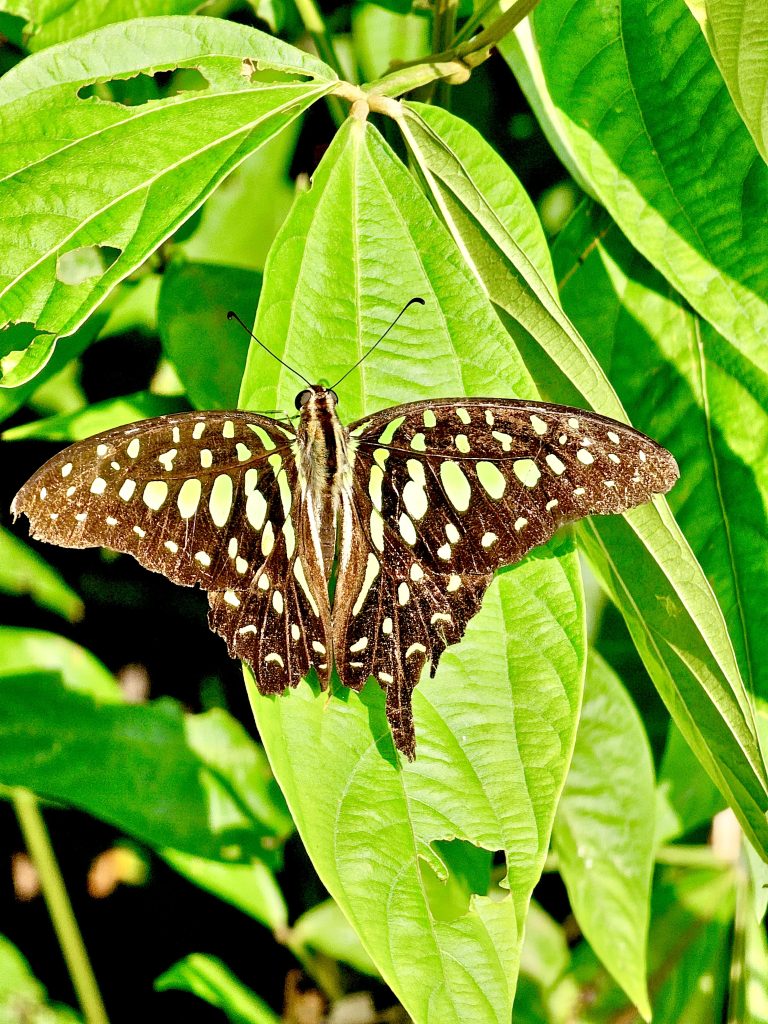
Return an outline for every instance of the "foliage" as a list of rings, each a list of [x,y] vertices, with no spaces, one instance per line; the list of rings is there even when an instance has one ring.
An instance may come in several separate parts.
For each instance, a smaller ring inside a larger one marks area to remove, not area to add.
[[[17,808],[22,787],[48,802],[84,811],[149,848],[163,864],[240,913],[244,935],[265,927],[334,1005],[356,985],[401,1005],[417,1024],[510,1021],[593,1023],[632,1016],[663,1021],[765,1020],[768,965],[761,892],[768,860],[768,782],[759,733],[768,696],[768,414],[765,85],[768,14],[758,0],[621,0],[609,10],[595,0],[517,0],[491,6],[391,3],[338,6],[325,20],[310,0],[253,5],[251,12],[179,2],[35,4],[5,0],[0,20],[7,44],[0,83],[0,324],[0,415],[7,458],[19,461],[9,496],[42,459],[32,440],[63,441],[184,406],[292,410],[296,377],[224,319],[232,306],[277,356],[311,379],[336,380],[370,348],[412,294],[426,299],[339,388],[344,419],[408,400],[465,394],[547,398],[627,419],[674,451],[682,478],[671,494],[623,516],[586,521],[497,576],[467,634],[414,693],[419,757],[410,765],[391,755],[380,688],[320,693],[310,680],[280,698],[261,698],[245,673],[260,745],[215,698],[196,714],[168,696],[135,705],[121,690],[119,654],[106,651],[108,667],[25,599],[76,623],[108,599],[122,615],[131,599],[112,586],[116,562],[105,558],[73,589],[63,564],[0,527],[0,584],[14,626],[0,627],[0,786]],[[181,988],[237,1021],[276,1021],[259,980],[192,946],[156,980],[157,1005]],[[532,108],[518,138],[548,142],[581,194],[571,217],[541,226],[541,185],[520,179],[525,142],[508,145],[513,73]],[[0,948],[0,997],[35,1020],[75,1019],[47,999],[11,942]],[[310,900],[287,871],[294,827],[322,884]],[[144,619],[159,634],[173,672],[186,636],[173,636],[162,608]],[[195,672],[183,684],[203,696],[217,688]],[[480,112],[491,100],[502,127],[494,136]],[[550,899],[555,870],[570,902]],[[481,81],[485,104],[462,101]]]

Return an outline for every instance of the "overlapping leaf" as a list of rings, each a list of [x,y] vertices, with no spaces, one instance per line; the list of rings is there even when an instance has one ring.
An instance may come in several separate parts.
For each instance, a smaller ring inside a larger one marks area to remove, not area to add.
[[[713,55],[718,64],[733,101],[764,159],[768,162],[768,6],[761,0],[740,0],[736,4],[723,0],[686,0],[692,13],[700,23]]]
[[[12,69],[0,82],[0,197],[5,227],[0,253],[0,323],[32,323],[50,339],[72,333],[118,282],[132,271],[201,204],[224,176],[334,85],[335,76],[323,63],[259,31],[213,19],[181,17],[124,22],[36,54]],[[126,81],[175,69],[195,74],[192,90],[181,80],[179,93],[133,105],[122,101],[117,86]]]
[[[588,0],[555,0],[538,6],[532,17],[533,36],[508,37],[501,47],[556,142],[593,194],[605,205],[628,238],[718,331],[759,367],[768,368],[764,339],[768,330],[768,235],[763,228],[768,195],[768,170],[738,114],[697,23],[682,0],[656,4],[646,0],[624,0],[608,8]]]
[[[625,616],[637,646],[662,697],[697,755],[734,807],[757,847],[768,857],[768,828],[764,817],[768,803],[768,783],[756,740],[753,718],[721,610],[713,596],[711,586],[662,498],[624,516],[590,520],[578,529],[584,545],[605,586]],[[410,104],[404,111],[403,129],[422,178],[463,254],[501,311],[543,390],[557,400],[588,406],[621,419],[627,416],[599,362],[555,300],[547,285],[553,278],[540,235],[538,242],[531,205],[518,199],[521,189],[511,172],[473,130],[442,111]],[[656,421],[650,416],[638,425],[656,435]],[[498,202],[498,194],[515,199]],[[675,436],[667,440],[676,452]]]
[[[416,762],[406,766],[393,755],[381,689],[371,681],[360,695],[336,689],[329,702],[305,683],[279,698],[253,697],[254,711],[268,754],[305,844],[325,885],[354,925],[378,969],[419,1024],[474,1020],[508,1022],[527,905],[545,855],[555,806],[569,757],[580,696],[584,638],[578,575],[565,537],[496,580],[461,644],[446,651],[435,679],[421,682],[414,701],[418,748]],[[350,420],[364,411],[410,399],[465,394],[531,394],[532,384],[481,290],[406,170],[372,127],[350,118],[323,159],[309,192],[300,198],[270,254],[257,321],[257,335],[310,378],[336,379],[371,345],[411,295],[423,295],[427,304],[399,324],[362,366],[339,387],[341,416]],[[286,406],[297,388],[294,378],[254,347],[250,353],[240,402],[258,408]],[[510,892],[504,900],[492,899],[480,884],[459,884],[457,867],[473,863],[477,847],[505,854]],[[439,878],[452,888],[452,920],[442,901],[429,902]],[[450,857],[435,844],[450,843]]]
[[[745,680],[754,693],[768,697],[768,580],[762,563],[768,540],[768,375],[761,374],[700,319],[661,277],[629,244],[604,210],[585,204],[559,237],[552,253],[565,307],[580,327],[639,428],[647,430],[676,453],[682,471],[681,482],[669,495],[669,502],[720,602]]]

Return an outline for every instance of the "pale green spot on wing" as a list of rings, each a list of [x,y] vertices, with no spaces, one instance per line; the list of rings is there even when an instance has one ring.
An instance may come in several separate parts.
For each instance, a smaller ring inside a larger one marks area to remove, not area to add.
[[[471,496],[471,486],[459,464],[450,460],[444,460],[440,466],[440,476],[442,485],[453,507],[458,511],[463,512],[468,509]]]

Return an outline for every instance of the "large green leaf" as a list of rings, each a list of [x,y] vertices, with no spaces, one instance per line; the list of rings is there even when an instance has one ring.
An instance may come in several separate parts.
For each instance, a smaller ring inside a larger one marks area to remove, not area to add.
[[[567,536],[496,579],[461,644],[445,652],[436,678],[421,682],[414,699],[418,744],[416,762],[404,765],[394,754],[380,689],[371,681],[359,695],[334,686],[330,701],[306,684],[276,699],[252,695],[255,716],[271,762],[302,837],[324,884],[353,924],[376,965],[418,1024],[473,1020],[509,1022],[526,906],[545,857],[554,809],[568,763],[579,705],[584,648],[582,595]],[[273,247],[266,269],[256,328],[258,336],[311,378],[340,376],[372,344],[411,294],[423,295],[427,306],[412,313],[339,389],[344,418],[400,401],[440,395],[531,393],[532,384],[484,296],[414,182],[372,126],[350,118],[325,155],[309,192],[300,197]],[[241,403],[256,408],[281,407],[298,388],[292,377],[255,347],[250,351]],[[501,901],[488,896],[488,873],[473,872],[478,847],[506,855],[509,894]],[[436,875],[451,891],[451,901],[441,900]]]
[[[43,557],[9,531],[0,526],[0,592],[16,595],[29,595],[35,603],[73,621],[79,620],[83,613],[83,604],[79,597],[66,583],[57,571],[47,564]]]
[[[117,283],[133,270],[198,207],[224,176],[334,85],[335,75],[322,62],[254,29],[213,19],[176,17],[127,21],[38,53],[21,62],[0,81],[0,176],[0,195],[5,227],[0,248],[0,323],[35,323],[38,330],[54,336],[71,334]],[[108,92],[109,84],[179,68],[193,69],[204,87],[158,99],[127,106]],[[88,95],[98,85],[99,95]]]
[[[64,663],[59,671],[57,646],[42,633],[26,638],[25,631],[4,629],[0,636],[0,783],[5,786],[24,786],[43,796],[79,807],[154,846],[172,848],[205,857],[234,861],[259,857],[274,864],[279,840],[291,828],[270,781],[262,753],[239,725],[218,709],[199,716],[186,715],[169,699],[142,706],[122,704],[114,682],[110,690],[96,674],[90,682],[71,660],[79,651],[81,667],[94,669],[87,653],[63,642]]]
[[[547,122],[592,192],[602,201],[634,246],[648,258],[706,319],[758,366],[768,367],[764,338],[768,329],[768,235],[763,228],[768,195],[768,172],[734,106],[705,41],[684,1],[620,0],[616,3],[581,0],[551,0],[538,6],[532,16],[533,36],[509,36],[500,46],[525,88],[539,92],[531,101],[546,111]]]
[[[654,856],[654,775],[650,748],[640,717],[617,676],[595,652],[590,653],[584,699],[573,758],[555,820],[553,843],[574,914],[586,939],[647,1021],[651,1015],[646,979],[646,950]]]
[[[730,802],[759,849],[768,860],[768,830],[764,813],[768,805],[768,782],[757,745],[753,718],[723,617],[707,579],[662,498],[624,516],[591,519],[580,527],[579,536],[604,586],[623,613],[650,675],[688,741]],[[547,396],[623,419],[627,416],[600,363],[552,296],[553,273],[529,202],[516,200],[521,190],[512,173],[475,131],[443,111],[409,104],[400,123],[422,180],[465,257],[499,309],[506,313],[506,322]],[[651,417],[642,425],[654,436],[655,420]],[[515,197],[513,203],[496,199],[498,195]]]
[[[700,24],[728,88],[733,101],[764,159],[768,161],[768,7],[763,0],[738,0],[737,4],[725,0],[685,0]]]

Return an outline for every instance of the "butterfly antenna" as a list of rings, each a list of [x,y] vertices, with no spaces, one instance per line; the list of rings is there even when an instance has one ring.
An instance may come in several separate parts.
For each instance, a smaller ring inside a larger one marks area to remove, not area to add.
[[[270,355],[284,367],[297,376],[309,386],[310,390],[313,386],[301,373],[285,362],[273,352],[262,342],[256,336],[246,325],[238,315],[233,310],[227,312],[227,320],[236,320],[240,325],[251,337],[260,346]]]
[[[406,304],[394,320],[378,339],[360,358],[357,362],[344,373],[342,377],[333,384],[331,389],[335,389],[340,383],[368,357],[398,322],[410,306],[415,303],[425,305],[425,300],[420,297],[412,297]]]

